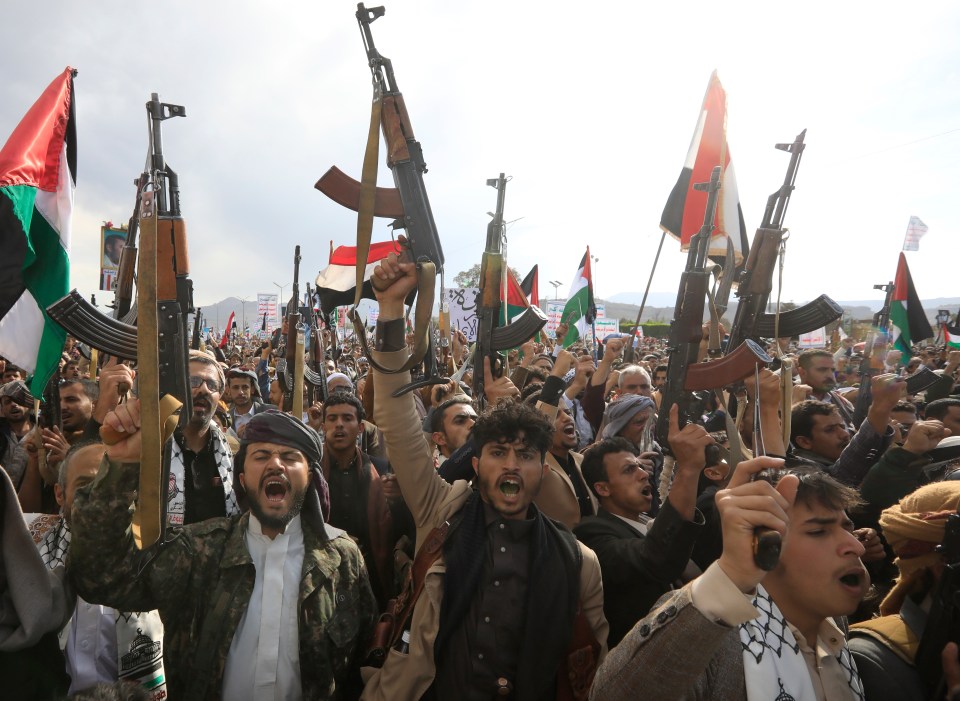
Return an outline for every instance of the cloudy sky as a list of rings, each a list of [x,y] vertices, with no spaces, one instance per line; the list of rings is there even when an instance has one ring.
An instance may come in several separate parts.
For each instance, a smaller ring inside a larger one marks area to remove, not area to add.
[[[807,128],[807,146],[786,220],[790,229],[783,300],[804,301],[824,292],[840,300],[876,298],[872,285],[892,279],[909,217],[916,214],[930,227],[918,253],[907,253],[921,297],[958,296],[955,271],[960,244],[960,49],[960,4],[824,3],[547,3],[516,0],[394,0],[372,28],[379,49],[391,59],[429,168],[427,187],[446,254],[448,279],[479,260],[496,193],[484,183],[502,171],[513,177],[506,194],[509,263],[523,273],[539,262],[542,295],[553,293],[547,281],[560,280],[563,297],[587,243],[596,257],[596,293],[602,297],[643,290],[659,239],[659,215],[681,169],[710,73],[716,68],[728,95],[728,138],[750,239],[768,196],[781,183],[788,158],[772,146]],[[148,143],[144,105],[151,92],[186,109],[188,117],[164,123],[164,147],[168,162],[179,172],[198,304],[290,287],[293,247],[303,246],[303,280],[325,267],[329,244],[354,244],[356,218],[312,188],[332,163],[359,177],[372,90],[352,1],[272,3],[105,0],[85,5],[40,1],[6,7],[0,37],[8,65],[0,85],[0,140],[5,138],[43,89],[67,64],[77,68],[79,167],[72,256],[73,284],[88,295],[97,285],[99,227],[104,220],[127,221],[134,204],[133,180],[142,169]],[[668,238],[652,287],[673,295],[684,263],[676,242]],[[375,240],[390,237],[386,220],[376,220]],[[380,185],[392,185],[389,171],[381,164]]]

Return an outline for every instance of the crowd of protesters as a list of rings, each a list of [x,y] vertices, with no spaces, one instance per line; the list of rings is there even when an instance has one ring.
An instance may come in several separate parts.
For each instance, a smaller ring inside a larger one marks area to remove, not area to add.
[[[947,563],[937,549],[960,502],[960,351],[930,344],[905,355],[877,345],[873,373],[861,375],[863,348],[847,337],[829,349],[797,350],[794,338],[769,344],[778,361],[741,384],[703,394],[700,419],[682,426],[676,406],[670,410],[667,446],[655,434],[671,358],[665,341],[617,335],[588,348],[541,336],[508,353],[501,373],[487,361],[471,368],[471,346],[460,330],[436,348],[441,375],[456,378],[402,394],[411,372],[394,372],[410,353],[403,302],[416,284],[416,269],[389,256],[374,272],[380,314],[368,346],[324,337],[326,400],[306,386],[303,415],[292,416],[282,329],[271,338],[232,338],[222,347],[211,339],[188,357],[193,411],[166,441],[166,533],[163,542],[138,552],[129,527],[138,484],[140,417],[135,364],[101,356],[93,368],[88,348],[67,339],[58,377],[61,424],[39,425],[24,371],[0,359],[0,479],[3,485],[0,656],[6,698],[333,699],[922,699],[960,693],[960,663],[955,645],[943,650],[944,688],[918,668],[917,650]],[[762,530],[781,534],[779,561],[771,569],[758,566],[754,548]],[[906,380],[925,366],[938,376],[923,392],[909,396]],[[403,633],[381,640],[387,610]],[[472,373],[484,373],[484,397],[471,396]],[[124,438],[106,447],[98,436],[105,425]],[[700,360],[710,358],[706,327]],[[783,374],[793,395],[781,400]]]

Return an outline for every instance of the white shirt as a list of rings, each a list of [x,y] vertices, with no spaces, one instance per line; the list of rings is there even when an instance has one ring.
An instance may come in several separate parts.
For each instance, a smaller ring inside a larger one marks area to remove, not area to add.
[[[249,410],[245,413],[238,413],[234,407],[233,414],[233,423],[232,428],[237,431],[252,419],[254,415],[254,405],[251,403]]]
[[[71,680],[69,693],[88,688],[100,682],[113,683],[118,679],[117,654],[116,614],[113,608],[89,603],[78,597],[72,619],[65,630],[67,637],[64,649],[66,660],[66,670]]]
[[[298,595],[304,556],[304,545],[300,517],[295,517],[286,527],[285,531],[272,540],[263,534],[259,521],[251,513],[245,540],[256,571],[255,582],[249,603],[234,635],[225,665],[222,692],[223,699],[265,701],[299,701],[302,697],[299,651],[298,618]]]
[[[652,526],[653,519],[641,514],[640,518],[645,520],[637,520],[631,519],[615,514],[614,515],[618,518],[628,524],[642,535],[646,536],[650,527]]]

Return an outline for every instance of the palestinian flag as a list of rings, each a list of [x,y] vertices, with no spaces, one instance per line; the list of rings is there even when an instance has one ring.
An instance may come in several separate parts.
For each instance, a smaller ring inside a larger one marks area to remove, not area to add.
[[[749,248],[746,229],[740,205],[735,173],[726,139],[726,95],[715,70],[711,76],[685,162],[678,180],[669,196],[661,217],[660,228],[680,240],[682,250],[688,250],[691,238],[702,228],[708,197],[708,192],[695,190],[693,184],[709,181],[713,167],[722,166],[721,187],[714,223],[715,227],[708,254],[714,258],[725,258],[727,254],[727,238],[731,240],[738,267],[745,260]]]
[[[934,335],[933,331],[927,319],[916,291],[903,253],[901,251],[895,280],[894,289],[890,305],[891,340],[895,348],[903,353],[904,362],[910,358],[912,352],[911,345]]]
[[[565,349],[580,339],[590,338],[587,332],[596,317],[596,309],[594,301],[589,246],[587,250],[582,259],[578,270],[571,285],[567,300],[561,315],[560,323],[565,323],[570,325],[562,343]]]
[[[39,397],[58,365],[67,333],[47,317],[45,308],[69,293],[71,217],[76,179],[76,131],[73,80],[76,71],[68,67],[51,83],[14,130],[0,153],[0,318],[0,354],[33,375],[30,392]]]
[[[341,246],[331,251],[328,267],[320,272],[316,280],[316,289],[324,315],[329,315],[336,307],[352,305],[355,298],[357,247]],[[369,279],[377,263],[393,252],[400,254],[401,250],[398,242],[391,241],[371,244],[363,278],[362,298],[375,299]]]
[[[507,323],[511,321],[517,316],[521,314],[530,304],[521,286],[512,272],[508,268],[504,271],[506,278],[506,282],[505,299],[503,289],[501,289],[501,302],[505,312]]]
[[[960,350],[960,327],[950,327],[944,324],[943,329],[944,341],[947,346],[948,347],[955,350]]]
[[[522,291],[531,304],[535,305],[539,305],[538,275],[538,265],[534,265],[531,270],[520,284]]]

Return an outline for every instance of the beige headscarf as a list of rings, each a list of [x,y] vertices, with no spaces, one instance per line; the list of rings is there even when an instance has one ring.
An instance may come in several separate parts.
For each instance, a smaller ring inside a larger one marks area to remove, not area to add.
[[[943,560],[934,549],[942,542],[948,517],[957,512],[960,502],[960,481],[945,481],[926,485],[903,498],[898,504],[883,511],[880,520],[883,535],[897,556],[895,563],[901,573],[894,587],[881,604],[880,611],[883,616],[899,612],[905,598],[910,593],[925,571]]]

